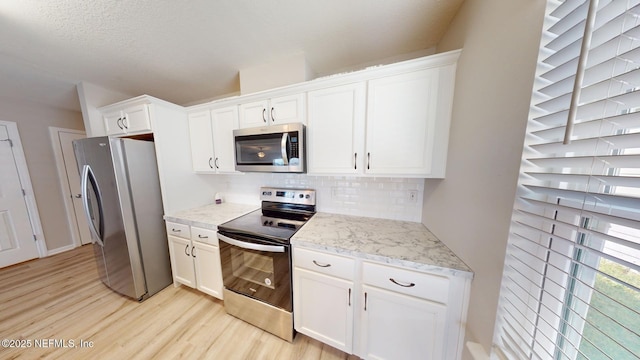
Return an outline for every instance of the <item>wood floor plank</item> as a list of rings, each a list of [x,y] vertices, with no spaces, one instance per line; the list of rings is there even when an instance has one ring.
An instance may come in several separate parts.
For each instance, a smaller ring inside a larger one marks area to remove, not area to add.
[[[180,359],[245,359],[276,360],[285,359],[354,360],[358,358],[347,354],[300,334],[290,343],[227,314],[221,301],[190,288],[170,286],[143,302],[139,303],[112,292],[99,279],[91,244],[60,254],[0,269],[0,339],[8,339],[30,341],[30,347],[18,348],[0,347],[0,359],[31,359],[36,358],[59,359],[157,359],[161,358]],[[91,346],[81,347],[80,341],[91,342]],[[68,347],[72,340],[74,347]]]

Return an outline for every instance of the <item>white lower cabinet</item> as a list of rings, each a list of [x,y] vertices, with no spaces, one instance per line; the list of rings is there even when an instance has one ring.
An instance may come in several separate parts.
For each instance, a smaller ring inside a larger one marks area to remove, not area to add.
[[[168,237],[172,269],[174,284],[180,283],[190,287],[195,288],[196,286],[195,272],[191,252],[191,240],[169,235]]]
[[[436,360],[443,359],[443,352],[445,325],[447,309],[446,305],[369,286],[364,284],[362,288],[364,299],[361,326],[361,357],[368,359],[413,359]]]
[[[217,237],[215,230],[206,229],[168,222],[167,229],[172,269],[175,286],[182,284],[196,289],[222,300],[223,296],[223,287],[220,256]]]
[[[468,280],[451,276],[415,271],[410,269],[294,246],[293,256],[294,272],[294,324],[297,331],[345,352],[356,355],[364,359],[413,359],[452,360],[460,358],[468,297]],[[451,292],[461,292],[454,296]]]
[[[354,271],[354,260],[324,253],[294,249],[294,325],[297,331],[307,335],[345,352],[351,352],[352,348],[353,332],[354,298],[355,292],[353,279]]]

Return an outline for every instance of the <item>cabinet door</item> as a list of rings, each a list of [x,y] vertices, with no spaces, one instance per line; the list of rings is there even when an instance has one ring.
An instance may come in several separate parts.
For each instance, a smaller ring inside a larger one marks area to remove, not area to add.
[[[121,135],[125,133],[124,128],[123,122],[122,124],[123,119],[123,115],[121,111],[116,112],[108,113],[103,116],[104,120],[105,128],[106,135]]]
[[[213,130],[213,141],[215,158],[214,165],[218,172],[235,172],[235,149],[233,135],[233,130],[238,129],[238,106],[232,106],[224,108],[211,110]]]
[[[364,156],[365,99],[365,83],[358,83],[308,92],[308,126],[307,130],[308,152],[308,172],[312,174],[355,174],[363,172]]]
[[[302,123],[306,123],[305,119],[304,94],[297,94],[270,99],[270,106],[267,110],[271,124]]]
[[[194,258],[195,271],[197,282],[197,289],[203,292],[222,300],[223,298],[223,287],[220,256],[218,247],[198,242],[193,242],[194,249],[193,260]]]
[[[174,283],[180,283],[193,288],[196,288],[196,281],[194,268],[194,264],[192,258],[192,249],[190,240],[172,236],[168,236],[169,245]]]
[[[188,118],[192,161],[193,170],[196,172],[215,172],[214,161],[214,153],[212,127],[209,110],[208,110],[196,113],[189,114]]]
[[[268,116],[269,118],[268,110],[269,104],[268,100],[259,101],[245,104],[241,104],[239,107],[239,124],[240,128],[248,128],[255,127],[264,126],[268,125]]]
[[[438,360],[443,359],[444,338],[446,315],[446,306],[441,304],[364,285],[363,290],[363,303],[361,329],[361,340],[362,350],[360,356],[369,359],[407,359]]]
[[[125,128],[125,132],[130,133],[138,133],[151,132],[151,125],[149,111],[149,105],[147,104],[138,105],[129,107],[124,110],[124,115],[123,124]]]
[[[429,176],[432,171],[432,158],[434,150],[436,119],[438,100],[438,69],[429,69],[409,73],[386,77],[369,81],[368,88],[366,140],[366,172],[373,174],[406,175],[420,175]]]
[[[353,325],[353,282],[298,268],[294,268],[294,316],[295,327],[297,331],[345,352],[352,353]]]

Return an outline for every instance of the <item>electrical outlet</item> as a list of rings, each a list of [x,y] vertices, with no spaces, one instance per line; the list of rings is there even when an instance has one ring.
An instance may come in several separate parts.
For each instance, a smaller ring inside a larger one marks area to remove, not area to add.
[[[408,193],[408,200],[410,203],[414,203],[418,201],[417,200],[418,192],[415,190],[409,190]]]

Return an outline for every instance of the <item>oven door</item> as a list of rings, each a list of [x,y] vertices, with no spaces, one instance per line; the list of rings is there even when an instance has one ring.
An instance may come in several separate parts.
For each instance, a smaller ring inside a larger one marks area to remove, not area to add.
[[[218,232],[219,243],[223,280],[224,285],[227,289],[256,299],[291,312],[292,306],[290,251],[290,245],[275,244],[269,241],[241,235]]]

